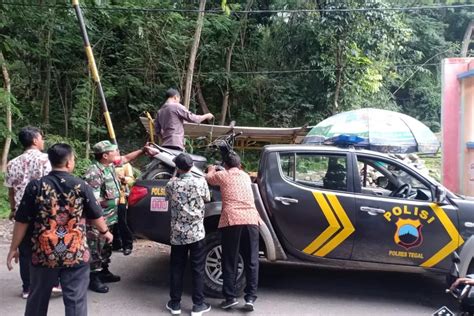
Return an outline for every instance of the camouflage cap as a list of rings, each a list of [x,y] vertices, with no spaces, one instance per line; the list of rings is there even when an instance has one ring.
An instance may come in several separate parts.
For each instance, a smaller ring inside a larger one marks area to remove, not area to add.
[[[104,140],[95,144],[92,149],[94,153],[98,154],[102,153],[116,150],[118,147],[117,145],[113,144],[109,141],[108,140]]]

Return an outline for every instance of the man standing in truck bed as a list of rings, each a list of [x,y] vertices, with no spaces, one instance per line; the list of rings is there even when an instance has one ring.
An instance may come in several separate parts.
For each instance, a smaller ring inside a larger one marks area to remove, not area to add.
[[[213,114],[209,113],[202,115],[197,115],[192,113],[180,103],[180,95],[178,91],[174,89],[167,89],[166,96],[167,99],[164,105],[159,110],[155,119],[155,134],[161,138],[161,146],[171,149],[182,151],[184,151],[184,129],[183,122],[200,123],[206,120],[210,120],[214,118]]]

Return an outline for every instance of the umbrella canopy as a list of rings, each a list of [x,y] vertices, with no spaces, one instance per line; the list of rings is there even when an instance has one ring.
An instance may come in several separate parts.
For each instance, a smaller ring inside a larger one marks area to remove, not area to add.
[[[320,143],[328,138],[340,135],[356,135],[365,139],[357,145],[372,150],[391,153],[410,153],[412,152],[435,153],[439,150],[440,144],[433,132],[425,125],[419,121],[405,114],[385,110],[370,108],[367,108],[340,113],[332,116],[316,125],[307,135],[304,139],[303,143]]]

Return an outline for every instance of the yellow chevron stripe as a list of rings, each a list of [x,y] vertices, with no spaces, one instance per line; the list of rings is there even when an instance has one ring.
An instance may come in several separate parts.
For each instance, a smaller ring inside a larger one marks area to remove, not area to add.
[[[317,237],[302,251],[308,254],[312,254],[328,240],[332,236],[341,228],[337,220],[322,193],[316,192],[312,192],[323,213],[330,225]]]
[[[320,256],[325,256],[334,249],[338,246],[352,234],[355,230],[355,229],[342,206],[338,200],[335,194],[326,194],[326,195],[337,216],[341,222],[343,228],[336,236],[320,249],[316,251],[315,255]]]
[[[442,248],[435,254],[430,258],[421,264],[420,266],[425,267],[432,267],[440,262],[465,242],[460,235],[458,231],[443,209],[434,203],[429,205],[430,206],[446,230],[448,234],[451,239],[451,241]]]

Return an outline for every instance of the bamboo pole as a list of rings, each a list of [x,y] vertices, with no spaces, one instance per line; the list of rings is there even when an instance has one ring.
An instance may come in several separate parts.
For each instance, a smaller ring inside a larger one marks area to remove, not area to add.
[[[100,101],[108,132],[110,140],[113,144],[117,144],[115,133],[111,119],[102,85],[100,79],[98,71],[93,53],[89,40],[86,27],[84,21],[82,11],[79,4],[79,0],[72,0],[72,5],[75,11],[79,24],[84,44],[85,50],[87,56],[89,68],[91,72],[93,80],[95,83],[99,96]]]

